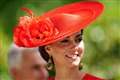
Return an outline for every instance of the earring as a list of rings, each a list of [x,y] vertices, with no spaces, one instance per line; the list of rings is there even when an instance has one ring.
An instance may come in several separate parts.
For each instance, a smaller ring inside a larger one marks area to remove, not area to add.
[[[79,70],[82,70],[83,68],[83,63],[81,61],[79,65]]]
[[[53,64],[51,59],[50,57],[48,61],[47,68],[48,70],[52,70],[53,68]]]

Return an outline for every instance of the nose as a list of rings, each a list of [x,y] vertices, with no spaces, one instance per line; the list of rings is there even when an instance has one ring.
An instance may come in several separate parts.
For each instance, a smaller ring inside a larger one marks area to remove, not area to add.
[[[74,41],[71,43],[70,49],[73,50],[77,51],[81,53],[84,48],[84,46],[83,42],[77,43]]]
[[[74,40],[73,42],[72,40],[70,48],[73,49],[78,49],[79,47],[78,46],[78,42],[77,44]]]
[[[39,74],[41,78],[41,80],[47,80],[48,76],[48,72],[47,72],[46,68],[42,68],[39,72]]]

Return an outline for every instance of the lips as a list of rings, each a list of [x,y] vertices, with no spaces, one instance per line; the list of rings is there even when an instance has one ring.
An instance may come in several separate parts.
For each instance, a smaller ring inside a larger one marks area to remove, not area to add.
[[[65,57],[66,61],[69,62],[74,65],[77,66],[79,65],[81,58],[81,53],[76,51],[76,52],[66,54]]]
[[[79,55],[77,54],[73,54],[75,55],[64,55],[68,58],[76,59]]]
[[[65,57],[66,57],[72,60],[76,60],[79,56],[80,58],[80,54],[77,52],[73,52],[75,53],[70,53],[65,55]]]

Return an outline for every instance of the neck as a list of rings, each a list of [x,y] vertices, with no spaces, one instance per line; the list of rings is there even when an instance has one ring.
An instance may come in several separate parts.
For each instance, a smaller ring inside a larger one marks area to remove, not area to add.
[[[56,67],[56,73],[55,80],[82,80],[83,76],[83,73],[79,71],[78,67],[71,68],[65,67],[61,66],[63,67],[57,66]]]

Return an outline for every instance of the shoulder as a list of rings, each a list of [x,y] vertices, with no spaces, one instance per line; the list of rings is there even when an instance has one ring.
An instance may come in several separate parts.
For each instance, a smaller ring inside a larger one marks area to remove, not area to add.
[[[94,76],[90,74],[86,73],[83,79],[84,80],[104,80],[104,79]]]

